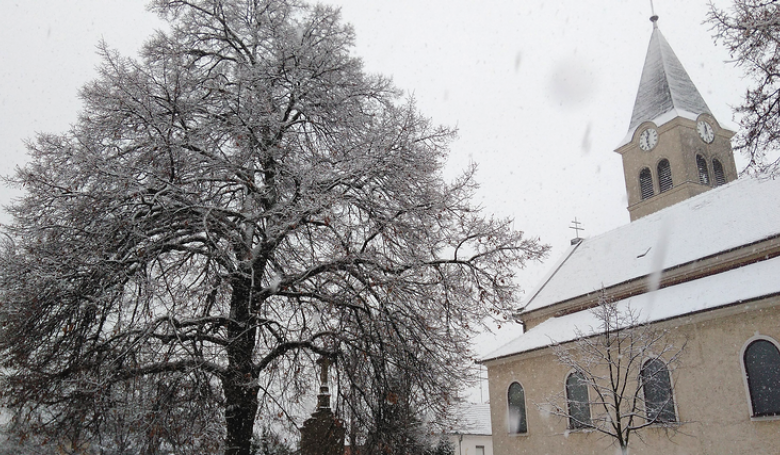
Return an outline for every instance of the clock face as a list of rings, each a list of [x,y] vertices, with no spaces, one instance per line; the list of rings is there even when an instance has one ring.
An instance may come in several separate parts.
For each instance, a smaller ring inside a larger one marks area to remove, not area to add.
[[[711,125],[705,121],[702,120],[697,123],[697,131],[701,139],[708,144],[713,142],[714,138],[714,131]]]
[[[641,133],[639,139],[639,145],[642,150],[648,151],[653,149],[656,145],[658,141],[658,135],[657,131],[653,128],[648,128]]]

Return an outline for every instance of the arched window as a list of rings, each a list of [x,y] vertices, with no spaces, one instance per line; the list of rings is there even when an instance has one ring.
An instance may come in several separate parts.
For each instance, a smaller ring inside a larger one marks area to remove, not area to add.
[[[641,197],[642,200],[647,199],[653,196],[654,194],[653,184],[651,172],[649,168],[645,168],[640,171],[639,178]]]
[[[527,423],[525,403],[525,396],[523,386],[517,382],[513,382],[509,387],[508,392],[508,428],[510,434],[516,434],[527,433]]]
[[[718,159],[713,159],[712,163],[713,165],[714,178],[714,182],[715,186],[719,186],[725,184],[726,180],[724,171],[722,163]]]
[[[592,427],[591,422],[590,405],[588,391],[588,385],[583,374],[579,372],[573,372],[566,378],[566,395],[569,417],[569,429],[575,429]]]
[[[701,184],[708,185],[710,184],[710,178],[706,161],[701,155],[697,155],[696,158],[697,170],[698,168],[699,181]]]
[[[757,339],[749,344],[744,352],[743,359],[752,409],[752,416],[767,416],[780,415],[780,352],[775,344],[765,339]]]
[[[670,164],[667,159],[663,159],[658,163],[657,168],[657,172],[659,183],[659,191],[662,193],[673,188],[673,184]]]
[[[648,421],[659,423],[668,423],[676,421],[675,410],[672,389],[670,374],[665,364],[661,361],[657,359],[652,359],[645,363],[640,373],[643,393],[646,410],[646,417]]]

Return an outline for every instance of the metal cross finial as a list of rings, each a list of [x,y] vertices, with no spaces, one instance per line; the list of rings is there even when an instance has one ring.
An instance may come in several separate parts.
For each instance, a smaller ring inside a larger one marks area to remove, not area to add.
[[[584,231],[585,229],[581,227],[581,223],[578,221],[576,217],[575,216],[575,220],[571,223],[573,224],[568,228],[575,230],[576,236],[576,237],[573,241],[573,243],[580,240],[579,231]]]
[[[651,17],[650,19],[653,24],[653,27],[656,28],[657,26],[658,17],[655,12],[653,0],[650,0],[651,10]]]

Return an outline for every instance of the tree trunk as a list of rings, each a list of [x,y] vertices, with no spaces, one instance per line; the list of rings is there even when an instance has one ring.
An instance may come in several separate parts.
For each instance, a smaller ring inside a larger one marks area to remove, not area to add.
[[[225,414],[227,435],[226,442],[225,455],[251,455],[251,442],[256,411],[258,407],[256,387],[249,387],[247,381],[235,378],[242,383],[236,384],[234,380],[224,381],[226,403]]]
[[[251,324],[249,283],[243,279],[235,279],[231,303],[231,322],[228,327],[228,335],[231,342],[227,348],[229,364],[228,372],[223,382],[225,397],[225,417],[227,433],[225,455],[251,455],[251,442],[255,417],[258,407],[258,388],[256,378],[253,372],[253,352],[256,340],[256,331]]]

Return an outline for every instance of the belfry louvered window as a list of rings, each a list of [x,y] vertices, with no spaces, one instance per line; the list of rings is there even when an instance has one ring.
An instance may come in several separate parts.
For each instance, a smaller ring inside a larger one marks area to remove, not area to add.
[[[713,159],[712,164],[713,164],[714,182],[714,186],[719,186],[725,184],[726,180],[724,171],[722,163],[718,159]]]
[[[645,168],[641,170],[639,176],[639,180],[641,196],[641,200],[647,199],[653,196],[654,194],[653,184],[651,172],[649,168]]]
[[[673,184],[670,164],[667,159],[663,159],[658,163],[657,168],[657,172],[659,184],[659,191],[662,193],[673,188]]]
[[[700,155],[696,155],[696,162],[698,171],[699,179],[699,183],[706,185],[710,185],[710,179],[706,160]]]

